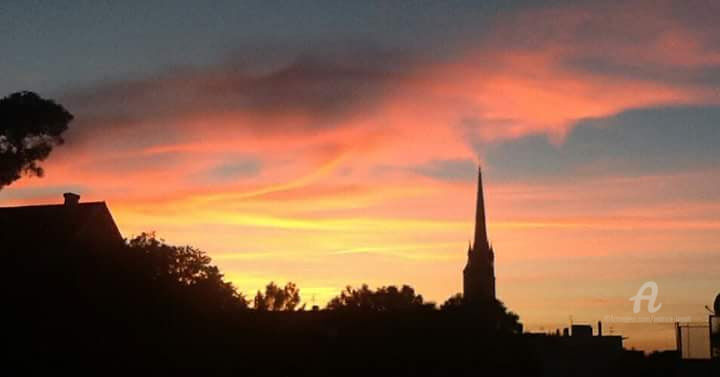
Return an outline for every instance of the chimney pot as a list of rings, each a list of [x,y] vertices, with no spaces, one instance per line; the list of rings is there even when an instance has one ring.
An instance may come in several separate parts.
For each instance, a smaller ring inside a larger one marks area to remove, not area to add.
[[[69,192],[63,194],[64,200],[64,204],[67,206],[71,206],[76,205],[78,204],[80,199],[80,195],[73,193],[69,193]]]

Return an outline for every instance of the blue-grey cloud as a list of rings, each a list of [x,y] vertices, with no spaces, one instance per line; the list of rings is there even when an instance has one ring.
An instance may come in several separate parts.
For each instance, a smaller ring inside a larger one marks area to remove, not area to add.
[[[449,181],[457,181],[468,182],[476,180],[477,168],[477,162],[467,159],[457,159],[455,160],[437,160],[429,162],[425,164],[409,168],[414,173],[440,180]]]
[[[714,88],[720,87],[720,64],[714,64],[702,65],[693,67],[663,64],[659,61],[652,64],[640,64],[631,60],[622,61],[608,57],[591,57],[585,56],[566,60],[565,63],[566,68],[582,72],[624,79],[643,80],[654,82],[661,82],[674,85],[684,85]]]
[[[242,47],[275,45],[293,54],[321,45],[344,42],[369,43],[392,49],[400,47],[426,51],[428,55],[445,55],[456,43],[488,31],[489,21],[499,12],[517,7],[525,2],[511,1],[454,1],[446,2],[424,1],[411,4],[403,2],[373,1],[342,2],[325,0],[295,2],[279,1],[247,1],[221,0],[208,4],[185,0],[166,1],[116,2],[81,0],[65,3],[4,0],[0,14],[0,30],[3,36],[3,50],[8,51],[0,62],[0,71],[6,73],[0,82],[0,89],[7,91],[30,89],[41,91],[65,91],[68,86],[89,85],[99,81],[120,80],[146,76],[164,68],[181,66],[200,67],[216,64],[230,53],[239,50],[247,54],[255,54],[256,48],[250,50]]]
[[[14,187],[9,190],[4,190],[0,192],[0,198],[2,202],[7,202],[27,200],[29,198],[52,198],[54,197],[57,204],[61,203],[63,200],[62,193],[69,192],[88,194],[94,194],[90,188],[82,185],[52,185],[54,186],[36,187]]]
[[[207,171],[204,176],[212,182],[223,181],[229,181],[257,176],[261,171],[262,167],[262,163],[259,159],[251,158],[239,158],[215,166]]]
[[[485,159],[493,169],[495,178],[513,180],[562,178],[604,175],[632,175],[704,170],[720,166],[720,107],[662,107],[631,110],[606,118],[584,120],[577,123],[564,141],[557,146],[545,136],[535,135],[484,147]]]

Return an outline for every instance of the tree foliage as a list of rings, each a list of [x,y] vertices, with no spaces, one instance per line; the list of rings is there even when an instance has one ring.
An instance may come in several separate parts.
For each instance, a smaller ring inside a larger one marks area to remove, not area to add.
[[[396,286],[381,287],[374,291],[370,289],[367,285],[363,285],[358,289],[348,286],[337,296],[330,301],[327,306],[329,310],[348,310],[371,311],[404,311],[415,310],[423,308],[434,308],[434,303],[424,303],[423,297],[415,292],[413,288],[407,285],[403,285],[399,290]]]
[[[289,282],[283,287],[278,286],[274,282],[270,282],[265,288],[265,293],[258,291],[253,301],[254,303],[254,308],[259,311],[292,311],[297,310],[301,300],[299,289],[294,282]],[[299,309],[305,308],[304,306]]]
[[[496,329],[506,332],[515,333],[522,333],[524,327],[520,322],[519,317],[516,313],[509,311],[501,301],[493,298],[474,302],[466,300],[461,293],[457,293],[446,300],[440,307],[441,311],[451,313],[474,317],[481,321],[494,325]]]
[[[438,311],[410,286],[389,286],[371,290],[366,284],[356,289],[348,287],[330,302],[327,311],[299,312],[300,291],[294,283],[267,285],[254,300],[257,311],[246,310],[247,302],[222,275],[205,253],[193,247],[169,245],[151,233],[146,233],[111,247],[56,245],[8,250],[0,247],[0,254],[5,253],[5,272],[0,278],[3,298],[8,304],[4,312],[15,331],[4,335],[17,357],[28,355],[23,365],[67,365],[76,370],[91,368],[101,373],[121,355],[128,362],[114,368],[128,367],[128,375],[141,368],[162,374],[181,375],[191,371],[201,375],[311,375],[315,376],[422,375],[515,375],[510,371],[522,370],[516,375],[529,375],[526,365],[537,365],[525,338],[517,336],[517,317],[495,300],[482,305],[467,305],[459,294],[453,297]],[[288,352],[267,352],[278,345]]]
[[[147,278],[156,284],[182,291],[182,295],[191,296],[199,300],[207,301],[212,300],[212,304],[221,309],[228,309],[234,307],[247,308],[247,302],[244,296],[236,290],[231,283],[224,281],[224,277],[217,267],[211,264],[211,258],[202,251],[190,246],[172,246],[157,238],[154,233],[144,233],[128,241],[129,251],[137,255],[142,263],[142,271]]]
[[[440,309],[443,310],[451,310],[458,309],[462,307],[464,303],[463,295],[461,293],[457,293],[449,298],[441,305]]]
[[[54,147],[63,143],[62,133],[66,131],[73,117],[64,107],[48,99],[44,99],[32,92],[19,92],[0,99],[0,189],[20,178],[22,174],[33,176],[42,176],[44,172],[39,163],[47,158]]]

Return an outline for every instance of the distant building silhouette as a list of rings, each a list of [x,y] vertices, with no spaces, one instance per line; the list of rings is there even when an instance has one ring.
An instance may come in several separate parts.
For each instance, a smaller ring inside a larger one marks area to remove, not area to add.
[[[494,251],[488,240],[485,213],[482,180],[482,172],[480,167],[478,170],[478,180],[474,242],[468,248],[468,258],[467,263],[463,271],[463,293],[466,300],[473,301],[492,299],[496,298],[495,285],[494,262]]]
[[[593,330],[591,325],[583,324],[573,324],[571,327],[571,333],[573,337],[593,337]],[[600,336],[602,336],[601,331],[601,325],[599,321],[598,334]]]
[[[563,328],[561,336],[559,330],[551,334],[541,333],[525,333],[526,338],[538,353],[542,362],[543,375],[560,377],[565,376],[601,376],[622,375],[644,375],[640,373],[632,373],[632,369],[626,370],[621,367],[632,360],[640,360],[644,357],[642,351],[628,351],[623,348],[623,337],[619,335],[603,335],[602,330],[602,322],[597,323],[597,335],[593,335],[593,327],[588,324],[574,324],[569,328]]]
[[[49,246],[115,246],[122,243],[123,239],[105,202],[99,202],[79,203],[80,196],[72,193],[64,193],[64,204],[52,205],[37,205],[0,208],[0,245],[7,246],[20,246],[24,249]]]

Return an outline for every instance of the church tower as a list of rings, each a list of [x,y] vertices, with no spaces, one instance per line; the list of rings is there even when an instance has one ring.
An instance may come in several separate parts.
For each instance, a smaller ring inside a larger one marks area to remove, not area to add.
[[[463,271],[463,294],[466,300],[470,302],[483,301],[495,298],[494,252],[488,240],[486,224],[481,170],[479,167],[478,174],[478,182],[475,227],[474,240],[473,244],[468,246],[468,258],[467,263]]]

